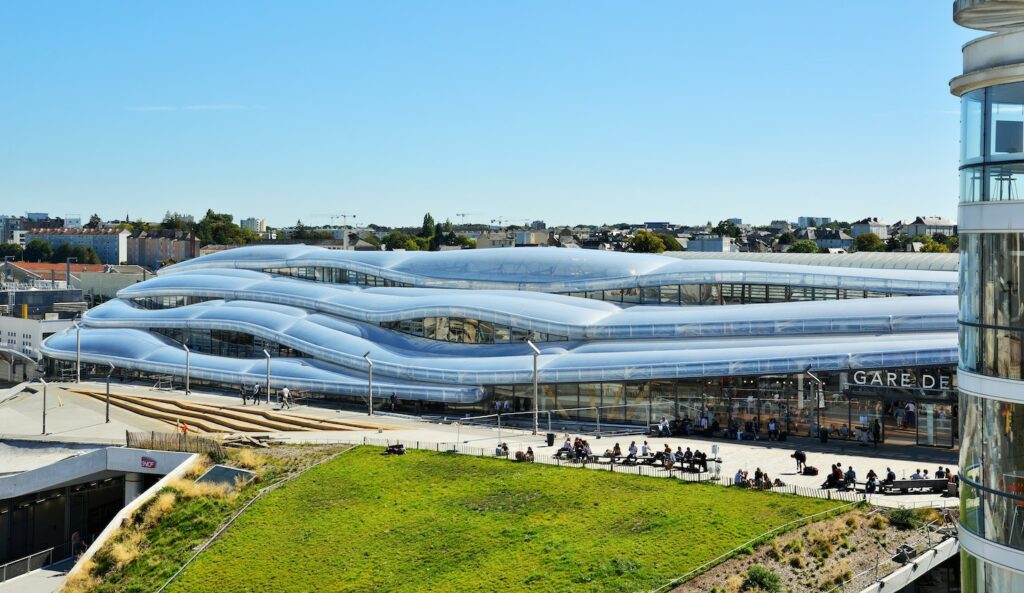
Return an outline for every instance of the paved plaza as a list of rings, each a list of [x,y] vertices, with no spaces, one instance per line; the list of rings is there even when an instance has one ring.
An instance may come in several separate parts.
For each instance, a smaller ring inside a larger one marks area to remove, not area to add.
[[[956,450],[888,445],[865,447],[852,442],[834,441],[824,444],[810,438],[792,438],[784,442],[748,441],[741,442],[707,438],[651,437],[642,434],[609,436],[590,433],[570,433],[569,438],[579,436],[589,441],[595,453],[600,454],[618,443],[624,452],[634,440],[639,448],[645,440],[658,451],[665,446],[702,451],[721,458],[720,476],[731,476],[740,468],[753,474],[758,468],[790,485],[812,488],[821,486],[832,463],[840,463],[844,469],[852,465],[861,481],[872,468],[882,476],[890,466],[900,478],[908,477],[917,469],[928,469],[931,474],[940,466],[956,469]],[[548,459],[566,438],[566,433],[557,431],[555,446],[547,447],[543,434],[533,436],[532,431],[462,423],[456,424],[433,422],[415,417],[378,411],[372,418],[363,412],[323,405],[300,404],[291,410],[280,410],[276,402],[269,404],[264,401],[259,408],[309,417],[357,421],[369,424],[375,428],[340,431],[297,431],[272,433],[275,441],[290,443],[388,441],[433,448],[435,444],[450,445],[460,444],[464,449],[491,451],[501,442],[507,443],[512,453],[532,447],[538,458]],[[50,385],[47,406],[47,435],[41,435],[41,393],[24,392],[0,404],[0,438],[97,444],[123,442],[124,432],[146,430],[167,431],[173,428],[166,423],[143,417],[116,407],[111,407],[111,423],[105,423],[103,402],[64,389],[63,385]],[[241,409],[241,401],[237,396],[207,392],[184,393],[135,385],[114,384],[111,392],[134,395],[176,399]],[[873,495],[872,503],[888,506],[935,504],[949,507],[957,499],[938,495]],[[792,454],[797,448],[807,452],[809,465],[817,467],[821,473],[817,476],[798,476]],[[84,382],[79,387],[101,391],[105,390],[105,384]]]

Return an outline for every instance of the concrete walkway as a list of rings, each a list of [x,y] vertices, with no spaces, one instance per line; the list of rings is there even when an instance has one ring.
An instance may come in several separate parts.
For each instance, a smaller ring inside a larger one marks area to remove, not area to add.
[[[9,580],[0,584],[0,593],[58,593],[63,586],[67,573],[73,565],[71,558]]]
[[[957,470],[955,451],[908,446],[863,447],[848,441],[832,441],[825,445],[808,438],[791,439],[785,442],[737,441],[691,437],[649,437],[641,435],[602,437],[592,433],[579,433],[598,454],[618,443],[624,452],[634,440],[639,448],[645,440],[659,451],[667,444],[674,451],[678,447],[702,450],[712,456],[714,446],[723,460],[721,476],[731,476],[740,468],[752,474],[758,468],[790,485],[812,488],[820,487],[832,463],[840,463],[844,470],[851,465],[862,481],[870,468],[882,476],[890,466],[900,478],[908,477],[918,469],[927,469],[932,475],[939,465]],[[513,452],[532,447],[537,456],[551,456],[564,439],[566,433],[558,433],[554,447],[547,447],[542,435],[533,435],[527,430],[503,428],[500,432],[494,427],[470,426],[432,422],[412,416],[382,413],[369,417],[366,413],[323,406],[302,404],[280,413],[379,424],[377,429],[334,431],[261,432],[280,442],[301,443],[343,442],[360,444],[364,439],[385,439],[410,445],[417,443],[457,443],[491,452],[501,442],[506,442]],[[48,412],[48,431],[52,417],[56,417],[53,433],[45,439],[65,438],[76,439],[103,438],[117,434],[123,443],[124,430],[170,430],[168,425],[112,408],[110,425],[103,425],[102,403],[80,395],[68,394],[64,399],[66,408],[74,401],[76,408]],[[181,391],[157,390],[143,386],[114,384],[111,391],[143,397],[171,398],[241,408],[239,396],[195,391],[187,396]],[[29,416],[28,409],[38,413],[39,403],[33,399],[17,417],[11,417],[6,409],[10,404],[0,407],[0,435],[33,433],[38,437],[38,417]],[[933,494],[874,496],[874,502],[886,506],[935,504],[952,505],[956,500]],[[798,475],[792,453],[796,448],[805,451],[810,464],[822,472],[817,476]],[[104,384],[82,382],[82,388],[104,390]],[[280,410],[276,404],[267,405],[265,401],[258,408]],[[51,393],[60,387],[51,385]]]

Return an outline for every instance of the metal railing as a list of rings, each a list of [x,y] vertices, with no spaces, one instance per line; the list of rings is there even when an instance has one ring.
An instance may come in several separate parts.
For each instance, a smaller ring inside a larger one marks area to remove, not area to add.
[[[55,547],[52,547],[4,564],[0,568],[0,583],[4,582],[15,577],[23,575],[53,563]]]
[[[846,593],[849,587],[851,593],[862,590],[872,583],[879,583],[884,578],[903,566],[910,563],[927,551],[950,537],[955,537],[956,529],[956,521],[948,520],[941,524],[936,520],[926,524],[922,524],[917,534],[913,537],[900,542],[901,546],[906,546],[914,552],[907,552],[907,561],[905,562],[896,559],[899,550],[892,551],[886,550],[881,543],[876,551],[874,565],[845,579],[823,593]],[[940,532],[935,525],[949,525],[949,530],[945,533]]]

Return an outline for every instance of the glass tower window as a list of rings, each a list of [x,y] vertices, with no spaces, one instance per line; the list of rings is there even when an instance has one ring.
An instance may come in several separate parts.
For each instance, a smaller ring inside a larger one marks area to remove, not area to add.
[[[988,114],[989,120],[987,128],[988,140],[988,155],[991,160],[1024,159],[1024,83],[1015,83],[988,88]]]

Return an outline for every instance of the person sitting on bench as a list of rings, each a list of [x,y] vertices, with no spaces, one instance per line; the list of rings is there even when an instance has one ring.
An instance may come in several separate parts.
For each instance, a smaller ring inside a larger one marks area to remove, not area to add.
[[[895,471],[888,467],[887,466],[886,476],[884,482],[890,484],[894,482],[897,478]]]
[[[853,466],[848,466],[848,469],[844,475],[843,488],[846,490],[852,489],[856,490],[856,474],[852,467]]]

